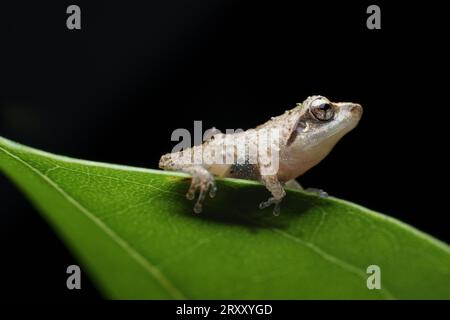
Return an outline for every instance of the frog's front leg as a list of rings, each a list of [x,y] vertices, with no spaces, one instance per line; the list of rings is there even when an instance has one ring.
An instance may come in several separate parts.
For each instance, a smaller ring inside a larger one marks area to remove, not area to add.
[[[269,198],[268,200],[263,202],[259,205],[260,209],[266,208],[273,204],[274,204],[273,214],[277,216],[280,214],[280,203],[286,194],[283,186],[276,175],[261,175],[261,179],[266,188],[271,192],[273,197]]]
[[[194,165],[180,169],[184,172],[188,173],[192,175],[192,179],[190,187],[186,195],[187,199],[192,200],[194,199],[197,191],[198,190],[199,195],[193,209],[195,213],[200,213],[202,210],[204,200],[208,191],[211,198],[215,196],[217,189],[213,175],[207,170],[203,167],[199,165]]]
[[[329,196],[327,192],[321,189],[315,188],[303,188],[300,183],[299,183],[294,179],[287,181],[284,185],[284,186],[289,188],[301,190],[318,195],[319,197],[326,198]]]
[[[304,190],[304,189],[300,183],[296,180],[294,179],[292,179],[288,181],[283,185],[288,188],[300,190]]]

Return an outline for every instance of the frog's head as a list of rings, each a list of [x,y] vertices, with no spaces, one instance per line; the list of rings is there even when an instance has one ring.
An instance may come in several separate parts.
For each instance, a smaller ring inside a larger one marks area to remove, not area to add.
[[[324,151],[329,152],[338,141],[347,133],[357,126],[363,112],[361,105],[349,102],[332,102],[322,96],[310,96],[298,107],[301,111],[299,114],[295,131],[290,142],[294,143],[302,147],[303,150],[312,148],[329,149]]]

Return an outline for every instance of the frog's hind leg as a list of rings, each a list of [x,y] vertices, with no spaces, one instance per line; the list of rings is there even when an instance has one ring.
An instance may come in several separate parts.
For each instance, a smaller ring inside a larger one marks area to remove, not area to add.
[[[193,209],[195,213],[200,213],[203,208],[203,203],[208,192],[211,198],[215,196],[217,189],[213,175],[207,170],[203,166],[197,165],[199,166],[192,166],[186,167],[181,169],[181,171],[188,173],[192,175],[192,179],[190,187],[186,195],[187,199],[193,200],[198,190],[198,197]]]

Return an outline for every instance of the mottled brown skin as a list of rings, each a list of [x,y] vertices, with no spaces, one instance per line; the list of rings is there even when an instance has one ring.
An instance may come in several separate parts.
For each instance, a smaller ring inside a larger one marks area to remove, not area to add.
[[[279,214],[279,204],[285,195],[284,185],[298,185],[293,181],[325,158],[339,140],[356,126],[362,115],[362,108],[359,104],[351,103],[334,103],[321,96],[311,96],[302,103],[280,115],[253,129],[242,132],[230,134],[219,133],[214,135],[200,146],[162,156],[159,165],[163,170],[173,170],[186,172],[192,174],[192,182],[187,194],[187,199],[194,199],[197,189],[199,195],[193,211],[200,213],[208,190],[212,198],[216,191],[214,176],[239,178],[261,181],[271,193],[272,197],[260,204],[260,208],[264,208],[274,204],[274,214]],[[257,148],[260,152],[252,159],[246,154],[244,159],[238,163],[237,158],[239,148]],[[197,164],[193,163],[191,153],[199,152],[203,150],[203,158]],[[279,140],[264,135],[272,129],[279,133]],[[235,163],[226,162],[225,159],[236,159]],[[262,136],[268,139],[258,139]]]

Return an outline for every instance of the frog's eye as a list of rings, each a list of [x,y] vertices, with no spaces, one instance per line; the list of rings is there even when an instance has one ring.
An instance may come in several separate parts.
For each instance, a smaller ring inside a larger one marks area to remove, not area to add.
[[[334,115],[334,111],[332,106],[330,102],[324,99],[316,99],[318,100],[314,100],[311,104],[310,110],[312,114],[317,120],[324,121],[328,121],[332,119]]]

